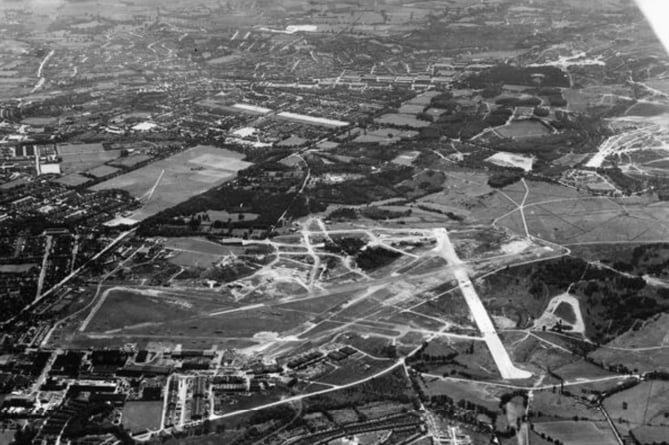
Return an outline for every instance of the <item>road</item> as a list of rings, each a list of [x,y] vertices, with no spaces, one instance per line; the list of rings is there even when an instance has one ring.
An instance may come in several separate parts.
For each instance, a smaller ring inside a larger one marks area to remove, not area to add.
[[[79,332],[84,332],[87,328],[89,324],[95,316],[106,300],[110,292],[115,291],[123,289],[118,287],[114,287],[105,290],[85,319],[82,323],[78,329]],[[100,282],[97,289],[99,293],[101,286],[102,282]]]
[[[47,234],[46,239],[46,244],[44,250],[44,254],[39,277],[38,279],[37,288],[35,299],[39,299],[43,289],[43,286],[49,264],[49,258],[52,246],[53,240],[53,236]]]
[[[43,70],[45,66],[51,57],[55,54],[55,50],[51,50],[45,57],[40,64],[37,72],[38,82],[33,89],[32,92],[36,92],[38,90],[43,86],[47,79],[43,75]]]
[[[532,377],[531,373],[516,367],[512,362],[500,338],[488,313],[474,288],[464,264],[459,258],[451,242],[446,229],[440,228],[433,230],[437,243],[435,251],[448,262],[469,307],[471,313],[488,347],[503,379],[526,379]]]
[[[278,219],[277,222],[273,228],[281,223],[285,218],[293,204],[296,199],[303,193],[311,178],[311,172],[310,168],[308,164],[300,154],[293,154],[297,157],[306,165],[307,171],[305,178],[299,190],[291,202],[286,209]]]
[[[53,332],[61,325],[69,320],[90,309],[95,304],[104,283],[109,277],[113,275],[122,267],[135,256],[139,249],[137,249],[130,255],[112,270],[103,276],[98,283],[95,293],[89,304],[77,311],[55,322],[41,343],[41,347],[45,347],[48,343]],[[107,298],[107,293],[105,293],[100,301],[103,301]],[[90,321],[88,317],[85,322],[87,325]],[[99,308],[96,303],[95,313]],[[97,302],[100,306],[103,303]],[[88,316],[92,319],[92,314]]]
[[[189,422],[185,422],[181,427],[190,427],[199,425],[207,421],[215,420],[233,417],[242,414],[262,410],[268,408],[301,401],[306,398],[329,393],[352,387],[372,380],[381,376],[399,367],[404,366],[404,357],[390,366],[368,377],[349,383],[341,385],[333,385],[332,387],[306,394],[302,394],[272,402],[252,408],[240,410],[218,415],[211,413],[209,417],[201,420]],[[152,436],[171,429],[172,428],[166,428],[162,427],[158,430],[140,434],[132,437],[141,441],[149,440]]]
[[[163,168],[159,176],[154,184],[151,189],[148,190],[145,194],[138,198],[139,202],[140,201],[146,202],[150,200],[155,192],[163,177],[165,172],[165,168],[164,170]]]
[[[555,386],[554,384],[546,385],[537,385],[531,386],[502,383],[487,381],[478,381],[469,379],[446,376],[428,373],[422,373],[423,376],[437,379],[447,381],[488,386],[492,386],[512,390],[535,391],[550,390]],[[581,378],[574,380],[563,382],[563,387],[578,386],[593,383],[598,383],[614,381],[618,380],[622,381],[631,378],[639,378],[639,376],[631,375],[615,375],[597,378]]]
[[[170,383],[174,375],[169,375],[164,386],[163,403],[162,408],[160,425],[160,429],[164,428],[166,418],[166,414],[168,410],[169,396],[170,390]]]
[[[625,445],[625,443],[622,438],[609,415],[603,405],[600,405],[599,409],[605,417],[609,425],[609,426],[613,433],[619,445]]]
[[[395,369],[404,365],[404,359],[403,357],[390,366],[368,377],[352,382],[341,385],[334,385],[330,388],[325,389],[305,394],[302,394],[276,401],[252,408],[240,410],[224,414],[217,415],[215,414],[210,415],[209,419],[214,420],[232,417],[245,413],[262,410],[268,408],[282,405],[288,403],[296,402],[311,397],[325,394],[359,385],[380,377]]]

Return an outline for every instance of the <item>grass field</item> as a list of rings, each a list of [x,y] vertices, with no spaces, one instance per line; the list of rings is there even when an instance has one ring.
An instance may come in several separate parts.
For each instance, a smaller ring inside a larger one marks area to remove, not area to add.
[[[555,315],[561,318],[570,324],[574,324],[576,321],[576,315],[574,309],[572,305],[568,303],[563,301],[557,307],[554,312]]]
[[[669,382],[665,381],[645,381],[625,391],[620,392],[604,400],[604,404],[612,419],[620,419],[635,426],[647,425],[662,426],[669,426],[669,418],[665,417],[665,414],[669,414]]]
[[[64,185],[73,187],[81,185],[91,181],[91,178],[81,175],[77,173],[73,173],[60,177],[53,181]]]
[[[534,423],[535,431],[546,434],[554,439],[559,440],[566,445],[617,445],[617,440],[605,422],[597,423],[593,422],[556,421],[557,422]]]
[[[216,255],[220,255],[220,256],[229,254],[236,249],[229,246],[225,246],[208,240],[204,238],[196,237],[189,237],[187,238],[171,238],[167,239],[164,245],[168,249],[193,251],[205,254]]]
[[[106,181],[93,187],[92,190],[121,189],[126,191],[136,198],[144,198],[144,205],[129,217],[134,220],[140,221],[165,209],[173,206],[197,194],[202,193],[234,177],[238,171],[251,165],[241,160],[242,155],[231,151],[210,146],[197,146],[168,158],[155,162],[133,171]]]
[[[122,422],[124,427],[134,433],[149,429],[154,430],[159,428],[162,414],[162,401],[132,401],[125,404],[123,411],[123,415]]]
[[[603,421],[606,419],[600,411],[575,398],[569,397],[562,395],[557,390],[554,394],[552,391],[539,391],[534,393],[532,401],[532,409],[538,417],[542,418],[547,416],[571,420],[575,416],[595,421]],[[537,414],[542,412],[542,417]]]
[[[578,360],[556,368],[552,368],[554,372],[566,380],[573,380],[581,378],[590,378],[609,377],[614,375],[613,373],[592,364],[582,359],[578,359]]]
[[[669,314],[663,313],[646,321],[642,326],[635,330],[631,330],[613,340],[608,346],[624,348],[641,348],[665,346],[669,347],[669,336],[666,329],[669,324]]]
[[[484,406],[494,412],[499,410],[499,395],[491,389],[492,387],[471,382],[453,381],[447,381],[426,376],[423,387],[427,396],[447,395],[457,402],[461,399],[468,400],[479,405]]]
[[[165,247],[175,251],[176,255],[172,257],[169,261],[174,264],[187,267],[208,267],[213,263],[220,261],[221,258],[232,253],[241,253],[241,249],[228,246],[224,246],[202,238],[193,237],[191,238],[170,238],[165,243]]]
[[[375,122],[379,124],[396,126],[401,127],[419,128],[423,128],[428,126],[431,124],[427,121],[419,120],[412,114],[401,114],[397,113],[395,114],[387,114],[375,119]]]
[[[669,436],[669,427],[643,426],[632,430],[632,433],[635,439],[644,444],[650,444],[661,443],[666,440]]]
[[[375,374],[389,367],[393,364],[394,360],[375,360],[364,357],[359,359],[349,358],[337,365],[341,366],[329,373],[318,377],[319,381],[327,384],[340,385],[349,383]]]
[[[666,372],[669,371],[669,348],[647,351],[623,351],[601,348],[588,355],[593,359],[601,362],[615,364],[621,364],[625,366],[629,369],[636,370],[640,372],[649,372],[657,370]]]
[[[153,294],[113,290],[94,315],[85,330],[86,333],[96,335],[102,334],[111,338],[133,337],[168,341],[180,343],[187,341],[211,345],[231,340],[235,341],[249,339],[257,343],[269,341],[283,335],[290,335],[293,330],[301,330],[302,323],[314,317],[307,313],[281,309],[277,307],[261,307],[243,311],[234,311],[234,308],[225,308],[222,295],[213,293],[211,298],[194,298],[181,296],[179,292],[171,293],[149,292]]]
[[[513,121],[510,125],[498,128],[495,131],[504,137],[509,138],[524,138],[544,136],[550,134],[550,131],[542,124],[533,120],[526,120],[524,121]]]
[[[105,165],[102,165],[97,167],[86,172],[88,174],[93,176],[97,178],[101,178],[118,172],[119,170],[117,168]]]
[[[65,154],[61,155],[61,168],[64,174],[70,173],[81,172],[94,169],[101,166],[107,162],[117,159],[120,155],[120,150],[110,150],[101,152],[79,153]]]
[[[602,242],[639,242],[669,239],[669,209],[659,203],[626,202],[625,200],[617,201],[592,197],[560,200],[552,200],[548,202],[525,205],[525,215],[530,234],[556,243],[567,244]],[[521,218],[515,218],[517,211],[499,220],[500,225],[507,227],[517,233],[524,233]]]
[[[5,431],[0,431],[0,445],[8,445],[14,441],[15,431],[13,430],[7,430]]]
[[[526,181],[529,191],[525,204],[524,211],[530,234],[554,242],[571,245],[580,243],[650,241],[663,240],[669,238],[669,209],[662,203],[643,198],[624,198],[592,197],[573,189],[559,185]],[[507,198],[499,193],[488,196],[473,212],[480,218],[499,217],[498,224],[519,233],[525,233],[519,210],[508,213],[515,206],[509,199],[518,203],[522,202],[526,191],[523,183],[516,183],[502,189]]]
[[[144,323],[160,322],[170,319],[185,317],[194,314],[192,310],[185,304],[170,304],[166,304],[166,300],[150,295],[135,292],[120,290],[111,290],[100,308],[87,326],[87,331],[97,332],[118,329]]]
[[[0,265],[0,273],[24,273],[29,271],[34,268],[38,268],[40,266],[36,263],[28,263],[24,264],[12,264]]]
[[[131,167],[148,160],[152,158],[148,155],[140,154],[136,154],[131,156],[120,158],[110,164],[122,167]]]
[[[72,155],[77,155],[95,153],[100,153],[106,151],[101,143],[92,143],[90,144],[59,144],[57,148],[59,155],[63,156]]]
[[[669,372],[669,338],[666,327],[669,320],[669,315],[664,314],[649,320],[637,330],[630,330],[603,347],[598,349],[589,355],[594,359],[603,363],[622,364],[632,370],[636,369],[640,372],[659,370]],[[634,348],[642,348],[636,352]]]

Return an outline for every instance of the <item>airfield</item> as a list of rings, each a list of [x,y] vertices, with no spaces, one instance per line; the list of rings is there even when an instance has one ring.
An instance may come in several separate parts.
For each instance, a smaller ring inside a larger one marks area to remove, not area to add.
[[[514,363],[471,281],[509,265],[546,260],[564,255],[566,250],[552,245],[523,240],[505,231],[497,233],[498,244],[476,255],[479,230],[433,228],[407,229],[384,227],[360,228],[339,226],[330,228],[319,218],[309,218],[301,223],[299,232],[268,240],[242,241],[243,248],[261,248],[268,252],[263,265],[253,272],[218,289],[195,289],[175,279],[169,289],[146,286],[109,286],[99,289],[91,303],[75,319],[76,330],[67,336],[55,335],[52,339],[56,345],[65,340],[72,346],[84,347],[97,344],[180,345],[185,348],[236,348],[245,354],[276,358],[296,355],[314,348],[350,341],[345,339],[363,337],[365,343],[392,343],[397,348],[399,360],[410,354],[426,342],[437,339],[457,348],[474,342],[479,344],[477,356],[490,363],[490,379],[533,380],[533,369]],[[347,254],[326,247],[356,239],[368,249],[393,253],[394,261],[379,268],[364,270],[354,265]],[[180,255],[186,251],[203,250],[224,259],[226,246],[207,246],[205,241],[193,239],[191,243],[168,244]],[[346,383],[361,373],[342,370],[331,370],[318,377],[324,381]],[[384,358],[361,375],[395,365],[395,361]],[[241,254],[239,247],[230,246],[232,255]]]

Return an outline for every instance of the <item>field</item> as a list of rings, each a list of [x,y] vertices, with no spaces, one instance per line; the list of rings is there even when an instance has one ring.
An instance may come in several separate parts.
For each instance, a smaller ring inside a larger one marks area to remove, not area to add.
[[[259,215],[260,214],[254,213],[241,212],[237,213],[232,213],[225,211],[212,210],[208,210],[206,213],[209,218],[209,221],[214,221],[218,220],[224,222],[230,219],[234,220],[238,220],[242,219],[246,221],[252,221],[258,219]]]
[[[58,154],[61,159],[61,168],[64,174],[79,172],[95,169],[110,161],[114,160],[120,157],[120,150],[105,150],[101,143],[92,143],[90,144],[59,144],[57,147]],[[75,183],[65,183],[68,185],[80,185]]]
[[[542,124],[536,121],[530,120],[525,120],[523,121],[515,121],[506,126],[496,128],[495,132],[506,138],[527,138],[543,136],[550,134],[550,131]]]
[[[532,170],[533,161],[535,161],[530,157],[528,157],[511,153],[503,152],[499,152],[494,155],[486,159],[485,161],[501,166],[506,167],[512,167],[519,168],[525,171],[529,171]]]
[[[461,399],[464,399],[485,407],[494,412],[499,410],[499,395],[490,389],[494,387],[478,384],[473,382],[451,381],[425,376],[422,385],[428,397],[442,395],[447,395],[457,402]]]
[[[643,426],[632,430],[632,434],[640,443],[645,444],[650,444],[661,443],[669,437],[669,427],[663,427]]]
[[[28,263],[24,264],[12,264],[0,265],[0,273],[24,273],[29,271],[34,268],[38,268],[40,266],[36,263]]]
[[[559,322],[564,325],[568,325],[572,328],[570,332],[581,333],[585,333],[585,324],[582,316],[578,299],[571,295],[565,293],[552,298],[545,311],[540,318],[535,321],[534,328],[539,329],[545,326],[548,330]]]
[[[147,155],[140,154],[136,154],[131,156],[120,158],[110,164],[121,167],[132,167],[140,163],[151,159],[151,157]]]
[[[373,375],[393,365],[393,360],[375,360],[364,357],[360,359],[349,358],[337,364],[339,367],[333,371],[318,377],[318,381],[326,384],[339,385],[345,384],[363,378]]]
[[[219,292],[204,292],[183,294],[185,292],[147,290],[129,291],[122,289],[112,289],[103,301],[95,305],[88,318],[82,325],[80,336],[88,336],[92,338],[107,338],[108,343],[115,339],[122,342],[124,338],[141,339],[153,339],[179,343],[194,342],[206,345],[221,344],[230,340],[236,341],[248,339],[252,342],[269,346],[275,341],[281,342],[282,336],[287,336],[296,341],[296,337],[291,336],[304,329],[303,323],[316,315],[277,307],[266,307],[262,304],[252,305],[247,309],[237,310],[231,306],[225,306],[226,298]]]
[[[512,210],[515,206],[492,189],[487,183],[487,174],[465,170],[449,170],[445,170],[446,178],[443,191],[420,198],[418,202],[427,206],[445,212],[450,212],[454,214],[471,216],[477,219],[490,220]]]
[[[99,143],[94,143],[90,144],[60,144],[57,146],[57,150],[60,156],[80,155],[85,154],[97,153],[101,153],[105,151],[104,147]]]
[[[422,128],[427,127],[431,124],[427,121],[425,121],[416,119],[415,115],[411,114],[387,114],[375,119],[375,123],[386,125],[390,125],[399,127]]]
[[[168,158],[155,162],[131,172],[114,178],[94,186],[92,190],[122,189],[130,193],[134,197],[144,201],[144,205],[129,217],[135,221],[140,221],[224,182],[232,178],[240,170],[251,165],[241,160],[242,155],[230,151],[209,146],[197,146]]]
[[[604,405],[612,419],[622,419],[625,423],[629,423],[631,427],[644,425],[663,426],[669,426],[669,418],[665,417],[665,413],[669,415],[669,382],[665,381],[645,381],[625,391],[620,392],[604,400]]]
[[[0,445],[9,445],[9,444],[14,442],[15,432],[15,430],[0,430]]]
[[[167,300],[163,300],[158,293],[154,292],[141,293],[141,291],[127,291],[118,289],[109,291],[102,305],[86,327],[87,331],[104,331],[128,327],[139,324],[144,324],[163,321],[171,318],[184,317],[193,313],[187,303],[177,304],[179,300],[173,300],[173,304],[165,304]]]
[[[602,377],[613,377],[615,374],[582,359],[577,359],[579,360],[556,367],[550,368],[564,380],[572,381],[581,378],[591,378],[596,379]]]
[[[643,101],[640,101],[625,111],[625,115],[632,116],[653,116],[669,112],[669,107],[663,104]]]
[[[575,416],[595,421],[601,421],[605,420],[603,414],[598,410],[575,398],[569,397],[562,395],[557,390],[554,394],[552,391],[540,391],[534,393],[531,408],[537,418],[541,418],[545,417],[567,419],[571,420]]]
[[[637,329],[629,331],[618,337],[607,345],[611,347],[626,348],[648,348],[661,347],[665,346],[669,349],[669,334],[666,329],[669,324],[669,314],[663,313],[647,321]]]
[[[141,401],[128,402],[124,405],[122,421],[124,427],[135,433],[149,429],[154,430],[159,429],[162,412],[162,401],[149,402]]]
[[[566,445],[617,445],[617,440],[605,422],[596,423],[592,422],[557,421],[553,422],[538,423],[534,424],[535,431],[546,434],[554,439],[559,440]]]
[[[61,168],[64,174],[70,173],[87,171],[101,166],[107,162],[117,159],[120,155],[120,150],[110,150],[108,151],[78,153],[71,153],[61,154],[60,156],[62,160],[61,164]]]
[[[648,372],[657,370],[666,372],[669,371],[669,348],[649,351],[642,350],[640,351],[613,350],[604,348],[599,348],[588,356],[600,362],[615,364],[621,364],[632,370],[636,369],[640,372]]]
[[[401,130],[385,127],[381,127],[376,129],[367,131],[367,133],[357,136],[354,140],[354,142],[361,143],[372,143],[389,144],[397,142],[402,138],[410,138],[416,136],[416,132],[412,130]]]
[[[654,202],[641,198],[625,198],[591,197],[580,195],[576,192],[565,187],[547,184],[536,187],[535,183],[528,182],[529,194],[524,208],[524,212],[530,234],[549,241],[567,245],[583,243],[606,242],[637,242],[660,241],[669,238],[669,209],[662,202]],[[506,227],[517,233],[524,233],[523,223],[517,211],[501,216],[498,221],[499,225]],[[515,184],[503,191],[518,204],[522,201],[524,193],[522,184]],[[534,192],[535,187],[539,188],[538,193]]]
[[[92,180],[85,176],[81,175],[77,173],[73,173],[60,177],[53,181],[67,186],[75,187],[86,183]]]
[[[93,176],[97,178],[108,176],[115,173],[119,171],[119,169],[110,166],[104,165],[100,166],[90,170],[86,173]]]
[[[176,255],[172,257],[169,261],[174,264],[181,266],[193,267],[206,267],[219,260],[224,256],[228,255],[238,250],[228,246],[224,246],[202,238],[170,238],[165,243],[165,247],[176,252]]]

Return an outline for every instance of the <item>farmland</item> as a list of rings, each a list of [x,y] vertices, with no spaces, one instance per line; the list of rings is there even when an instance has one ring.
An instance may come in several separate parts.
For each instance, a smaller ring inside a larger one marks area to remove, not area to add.
[[[618,443],[606,422],[592,422],[556,421],[534,424],[534,428],[536,432],[543,433],[547,436],[560,441],[566,445],[617,445]]]
[[[233,152],[208,146],[197,146],[166,159],[155,162],[141,168],[96,185],[91,189],[96,190],[120,189],[126,191],[144,203],[141,208],[128,217],[135,221],[140,221],[197,194],[202,193],[234,177],[236,172],[251,165],[241,160],[242,156]]]
[[[632,429],[644,425],[669,427],[669,382],[663,381],[646,381],[629,389],[615,394],[604,401],[604,405],[612,418],[617,420],[620,423],[624,423],[627,429]],[[640,407],[640,409],[631,409],[628,407]]]
[[[558,392],[546,391],[542,391],[534,394],[532,405],[532,409],[538,419],[537,422],[541,419],[549,418],[567,420],[572,420],[574,416],[578,416],[581,420],[602,421],[606,420],[601,412],[581,400],[563,395]]]

